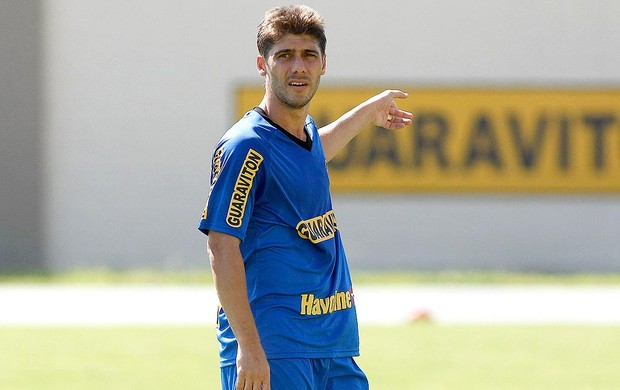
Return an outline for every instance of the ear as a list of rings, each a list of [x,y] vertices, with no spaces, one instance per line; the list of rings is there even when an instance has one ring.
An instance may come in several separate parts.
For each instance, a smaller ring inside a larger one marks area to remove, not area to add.
[[[322,62],[322,66],[321,75],[324,75],[326,71],[326,55],[323,55]]]
[[[264,58],[260,55],[258,55],[257,58],[257,67],[259,74],[259,75],[263,76],[263,77],[267,75],[266,66],[266,62]]]

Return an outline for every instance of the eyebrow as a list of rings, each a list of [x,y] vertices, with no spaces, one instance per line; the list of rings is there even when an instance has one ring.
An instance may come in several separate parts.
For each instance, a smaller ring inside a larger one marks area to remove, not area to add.
[[[273,55],[276,56],[280,54],[288,53],[292,53],[296,52],[296,50],[291,48],[286,48],[288,49],[284,49],[276,51]],[[303,48],[302,53],[312,53],[319,54],[319,51],[314,49],[304,49]]]

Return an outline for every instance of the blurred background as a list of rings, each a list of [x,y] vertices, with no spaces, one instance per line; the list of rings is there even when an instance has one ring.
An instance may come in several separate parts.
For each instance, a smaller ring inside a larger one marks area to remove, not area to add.
[[[211,154],[217,141],[239,115],[239,91],[244,88],[261,90],[262,80],[255,69],[255,32],[265,10],[279,3],[268,1],[249,2],[140,0],[81,1],[77,0],[0,0],[0,272],[36,270],[59,271],[105,267],[116,270],[147,268],[171,270],[206,268],[205,239],[196,229],[208,191]],[[460,126],[459,101],[445,100],[441,91],[481,89],[488,93],[525,89],[527,101],[513,106],[492,97],[481,100],[479,109],[491,112],[516,111],[532,129],[538,122],[529,116],[549,110],[581,118],[588,109],[596,118],[574,126],[593,136],[573,146],[575,154],[593,163],[577,175],[543,166],[541,176],[564,182],[562,189],[540,191],[528,184],[528,172],[509,166],[499,172],[481,167],[476,180],[484,185],[463,190],[440,183],[394,189],[389,182],[370,191],[333,183],[335,208],[352,269],[465,270],[499,270],[533,272],[620,272],[620,102],[617,91],[620,86],[620,2],[612,0],[518,1],[511,0],[443,1],[362,0],[349,3],[326,1],[307,1],[325,17],[328,67],[321,87],[340,90],[350,100],[360,101],[370,96],[358,91],[404,88],[415,97],[417,88],[433,94],[435,107]],[[472,152],[472,138],[483,143],[510,128],[488,126],[479,120],[468,139],[454,141]],[[595,99],[562,97],[562,106],[554,108],[554,99],[540,92],[550,89],[571,92],[589,90]],[[495,161],[492,146],[476,146],[480,165]],[[415,182],[414,168],[383,165],[383,172],[407,175]],[[494,187],[494,180],[515,174],[516,187]],[[419,102],[405,106],[418,115]]]

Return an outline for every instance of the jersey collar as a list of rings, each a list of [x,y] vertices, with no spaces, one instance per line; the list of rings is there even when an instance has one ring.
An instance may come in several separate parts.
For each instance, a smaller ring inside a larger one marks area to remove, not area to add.
[[[306,126],[304,126],[304,131],[306,135],[306,140],[304,141],[296,137],[287,131],[282,127],[273,121],[262,108],[258,107],[254,107],[253,111],[257,112],[264,119],[274,127],[286,135],[290,139],[297,144],[305,149],[310,150],[312,149],[312,139],[310,135]]]

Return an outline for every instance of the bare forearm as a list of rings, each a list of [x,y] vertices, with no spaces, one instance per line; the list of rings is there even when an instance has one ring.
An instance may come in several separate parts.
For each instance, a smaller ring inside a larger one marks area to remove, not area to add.
[[[220,302],[225,312],[238,344],[236,364],[237,368],[237,388],[256,389],[270,389],[270,368],[263,348],[261,343],[253,315],[250,306],[247,291],[247,286],[244,263],[239,247],[240,241],[233,236],[211,231],[208,246],[211,265],[215,285]]]
[[[409,112],[398,109],[394,99],[405,99],[408,95],[400,90],[387,90],[382,93],[374,96],[349,111],[332,123],[320,128],[319,132],[325,155],[327,161],[329,161],[334,157],[356,136],[368,125],[374,125],[396,130],[412,123],[411,119],[414,116]]]
[[[244,265],[239,251],[232,248],[228,248],[217,245],[212,245],[210,241],[209,250],[209,254],[214,282],[218,297],[239,344],[245,346],[260,346],[260,342],[258,333],[250,307],[248,299]]]
[[[328,162],[339,153],[354,137],[358,135],[363,128],[371,122],[372,118],[372,111],[362,103],[343,115],[335,121],[319,129],[319,132],[323,146],[325,157]]]

